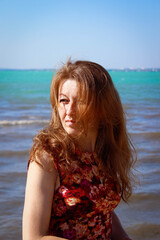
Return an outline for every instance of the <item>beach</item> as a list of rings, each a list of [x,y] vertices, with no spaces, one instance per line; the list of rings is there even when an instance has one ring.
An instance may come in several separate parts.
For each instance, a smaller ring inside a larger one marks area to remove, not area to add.
[[[18,240],[22,239],[21,235],[22,223],[22,218],[27,170],[27,163],[29,155],[29,151],[32,145],[32,139],[38,131],[47,125],[51,116],[50,95],[50,85],[53,73],[53,70],[0,70],[0,97],[1,101],[0,108],[0,227],[0,239],[14,240]],[[140,183],[134,188],[132,196],[127,204],[122,201],[115,210],[128,234],[135,240],[156,240],[160,239],[160,71],[131,71],[125,70],[121,71],[115,70],[109,70],[110,73],[120,95],[126,115],[128,132],[134,142],[137,153],[138,159],[135,172]]]

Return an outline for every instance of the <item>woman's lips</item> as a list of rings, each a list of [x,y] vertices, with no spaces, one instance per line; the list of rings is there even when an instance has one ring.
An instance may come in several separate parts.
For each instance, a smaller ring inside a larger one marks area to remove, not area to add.
[[[67,125],[72,126],[76,123],[75,122],[74,120],[67,120],[65,121]]]

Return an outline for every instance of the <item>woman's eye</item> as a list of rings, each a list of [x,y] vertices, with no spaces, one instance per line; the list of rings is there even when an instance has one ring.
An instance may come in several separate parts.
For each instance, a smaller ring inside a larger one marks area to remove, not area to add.
[[[59,100],[61,104],[61,102],[64,103],[68,103],[68,100],[66,99],[61,99]]]

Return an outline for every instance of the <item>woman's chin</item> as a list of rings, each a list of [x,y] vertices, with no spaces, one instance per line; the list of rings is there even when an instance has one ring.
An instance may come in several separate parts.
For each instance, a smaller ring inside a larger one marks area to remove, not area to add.
[[[69,127],[68,126],[65,130],[68,134],[69,135],[73,137],[79,136],[78,135],[78,131],[76,129]]]

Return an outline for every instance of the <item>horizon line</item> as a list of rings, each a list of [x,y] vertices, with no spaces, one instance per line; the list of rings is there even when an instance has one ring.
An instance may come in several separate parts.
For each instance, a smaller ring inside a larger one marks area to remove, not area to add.
[[[105,68],[109,71],[151,71],[155,72],[158,71],[158,72],[160,71],[160,67],[139,67],[135,68],[131,67],[128,67],[124,68]],[[58,71],[58,69],[50,68],[0,68],[0,71]]]

